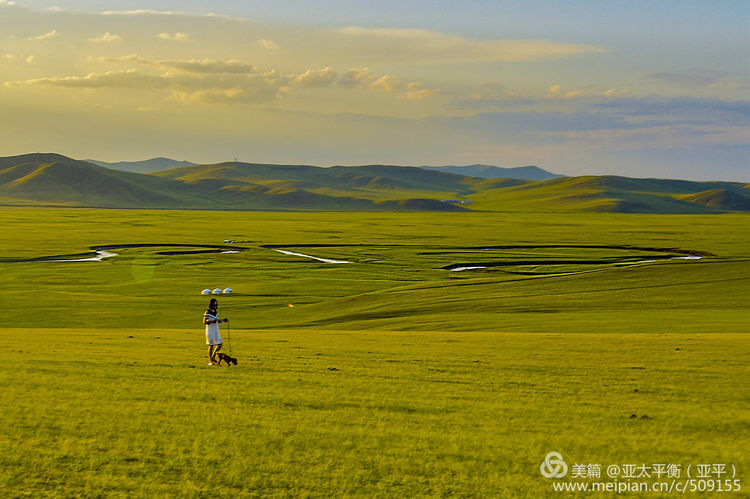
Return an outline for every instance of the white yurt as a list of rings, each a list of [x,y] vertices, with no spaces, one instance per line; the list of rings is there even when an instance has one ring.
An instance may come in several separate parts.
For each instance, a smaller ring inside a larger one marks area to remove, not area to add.
[[[209,289],[203,289],[201,292],[202,295],[207,295],[211,294],[211,290]]]
[[[222,293],[222,289],[220,288],[216,288],[213,290],[213,294],[220,294]]]
[[[232,288],[226,288],[223,290],[223,294],[231,294],[233,292]]]

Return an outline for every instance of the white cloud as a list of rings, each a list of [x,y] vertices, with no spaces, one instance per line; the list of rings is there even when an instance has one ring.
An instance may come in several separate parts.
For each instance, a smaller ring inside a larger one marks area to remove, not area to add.
[[[336,71],[329,66],[319,69],[308,69],[301,73],[281,75],[275,70],[259,71],[254,65],[236,60],[203,59],[199,60],[152,60],[132,54],[118,57],[88,57],[89,62],[139,64],[145,68],[115,71],[93,72],[83,76],[55,76],[16,81],[5,81],[5,87],[28,87],[42,85],[70,88],[97,89],[108,88],[129,88],[147,91],[170,90],[173,99],[188,103],[237,102],[268,102],[298,89],[311,89],[328,88],[337,84],[341,88],[358,88],[389,93],[400,99],[411,100],[420,100],[439,94],[440,89],[426,89],[421,82],[405,82],[392,75],[376,76],[368,68],[352,68],[340,78]],[[15,56],[8,54],[5,59],[13,61]]]
[[[363,56],[385,58],[389,60],[419,63],[493,62],[497,61],[516,62],[573,56],[582,54],[604,52],[603,48],[591,45],[573,44],[537,39],[480,40],[470,39],[455,35],[420,29],[406,29],[346,27],[330,30],[335,35],[346,38],[345,44],[355,44],[357,49]]]
[[[94,37],[88,39],[89,42],[98,43],[110,43],[122,41],[122,37],[120,35],[109,33],[111,32],[106,32],[98,36]]]
[[[155,63],[149,60],[136,55],[135,53],[130,55],[117,57],[100,57],[102,56],[94,57],[90,56],[86,59],[89,61],[100,62],[133,62],[152,65],[155,65]]]
[[[343,87],[363,87],[368,85],[378,78],[367,68],[352,68],[342,75],[338,84]]]
[[[186,103],[245,103],[268,102],[275,100],[283,91],[282,83],[276,76],[276,72],[268,72],[263,74],[251,75],[230,82],[219,80],[212,81],[208,80],[193,82],[197,84],[202,84],[201,88],[195,89],[179,88],[173,91],[172,98]]]
[[[257,40],[257,42],[260,46],[270,50],[275,50],[279,49],[279,45],[275,42],[269,39],[261,39]]]
[[[144,58],[134,54],[125,56],[117,57],[90,57],[89,60],[101,62],[130,63],[136,63],[151,66],[160,66],[174,70],[188,73],[205,74],[253,74],[257,72],[256,66],[236,60],[203,59],[201,60],[161,60],[157,61]]]
[[[397,97],[401,99],[412,100],[421,100],[441,93],[441,89],[427,89],[423,88],[423,83],[419,82],[404,82],[392,75],[386,75],[379,77],[374,74],[367,68],[352,68],[342,75],[338,82],[339,87],[354,88],[361,88],[388,93],[398,93]]]
[[[140,9],[138,10],[116,11],[106,11],[100,12],[100,15],[107,16],[129,16],[152,15],[184,16],[188,16],[192,15],[186,12],[172,11],[157,11],[149,9]]]
[[[602,94],[604,97],[613,98],[622,97],[628,94],[630,90],[626,89],[614,89],[614,88],[606,91]]]
[[[177,91],[173,92],[172,97],[177,100],[188,103],[204,103],[227,102],[247,102],[249,95],[245,89],[239,88],[230,88],[228,89],[214,89],[200,90],[192,92],[184,91]]]
[[[609,98],[617,98],[625,96],[629,93],[629,89],[616,89],[614,88],[603,91],[593,89],[591,85],[585,90],[572,90],[564,91],[560,85],[554,85],[549,87],[546,99],[572,99],[604,97]]]
[[[279,78],[275,71],[270,71],[260,74],[218,75],[210,74],[198,75],[174,73],[153,74],[141,72],[135,69],[94,73],[82,76],[48,77],[17,81],[5,81],[5,87],[31,87],[44,85],[67,88],[90,89],[124,88],[145,90],[151,92],[162,90],[169,90],[173,99],[188,103],[247,102],[268,102],[278,98],[285,80]]]
[[[320,70],[314,70],[310,69],[292,79],[291,84],[297,86],[311,88],[320,88],[330,86],[335,80],[337,76],[336,72],[331,67],[327,67]]]
[[[0,56],[0,61],[4,61],[8,63],[16,61],[23,61],[29,64],[35,63],[36,59],[34,55],[27,55],[7,53]]]
[[[404,87],[404,85],[399,79],[394,76],[390,75],[384,75],[378,79],[368,85],[370,89],[383,91],[389,93],[393,92],[400,89]]]
[[[53,30],[51,31],[50,31],[45,34],[35,37],[30,37],[26,39],[30,40],[46,40],[60,36],[60,34],[57,30]]]
[[[149,9],[139,9],[137,10],[113,11],[105,11],[99,12],[99,15],[106,16],[171,16],[180,17],[203,18],[215,18],[219,19],[243,21],[245,19],[212,13],[199,14],[181,11],[160,11]]]
[[[412,82],[407,85],[406,91],[402,92],[398,97],[403,99],[410,100],[420,100],[431,97],[437,95],[441,93],[441,89],[426,89],[422,88],[423,84],[416,82]]]
[[[202,60],[168,60],[156,61],[155,64],[177,70],[192,73],[236,74],[252,74],[258,72],[255,66],[235,60],[224,60],[204,59]]]
[[[549,87],[547,95],[545,97],[548,99],[575,99],[595,95],[599,95],[585,92],[582,90],[575,90],[563,91],[561,85],[557,84]]]
[[[91,73],[85,76],[48,77],[19,81],[5,81],[5,87],[27,87],[39,85],[48,85],[72,88],[165,88],[169,83],[163,76],[140,73],[132,69],[125,71],[98,73]]]
[[[183,32],[179,32],[171,33],[164,32],[157,34],[158,38],[166,40],[183,42],[190,41],[191,39],[188,34]]]
[[[582,97],[585,95],[583,91],[577,90],[575,91],[569,91],[565,93],[562,97],[565,99],[573,99]]]

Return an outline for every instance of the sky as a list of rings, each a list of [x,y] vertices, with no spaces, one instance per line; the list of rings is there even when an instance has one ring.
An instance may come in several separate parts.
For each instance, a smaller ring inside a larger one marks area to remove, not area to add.
[[[274,1],[0,0],[0,156],[51,151],[82,159],[133,161],[159,156],[202,163],[229,161],[319,165],[356,164],[537,166],[561,174],[750,181],[750,1],[583,1],[567,2],[543,0],[414,1],[316,0]]]

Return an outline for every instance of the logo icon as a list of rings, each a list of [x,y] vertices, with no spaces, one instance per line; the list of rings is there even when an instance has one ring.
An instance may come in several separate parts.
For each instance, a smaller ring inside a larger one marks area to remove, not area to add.
[[[545,460],[540,464],[540,471],[543,476],[548,479],[555,478],[562,478],[567,474],[568,468],[560,453],[556,452],[550,452],[545,456]]]

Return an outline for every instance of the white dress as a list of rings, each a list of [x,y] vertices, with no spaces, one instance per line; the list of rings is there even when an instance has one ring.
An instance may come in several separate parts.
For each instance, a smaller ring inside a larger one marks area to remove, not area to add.
[[[218,322],[215,322],[210,324],[206,324],[206,345],[219,345],[223,343],[220,336]],[[207,311],[204,315],[204,320],[218,320],[218,316],[216,316]]]

